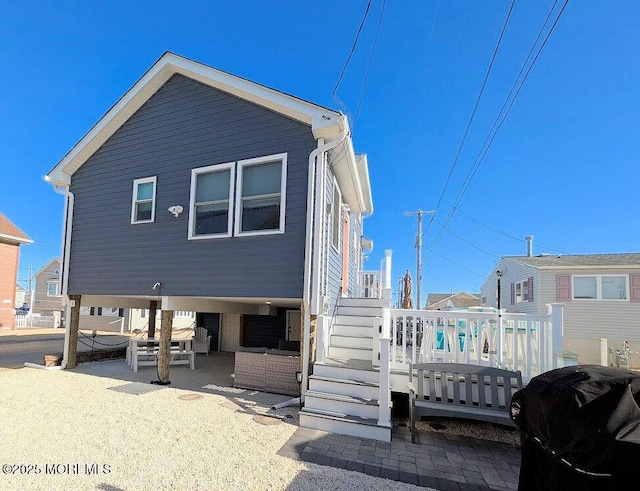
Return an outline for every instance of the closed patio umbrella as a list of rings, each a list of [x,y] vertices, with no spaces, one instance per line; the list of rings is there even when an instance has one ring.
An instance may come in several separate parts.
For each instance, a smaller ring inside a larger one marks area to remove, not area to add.
[[[412,290],[412,281],[411,276],[408,269],[403,279],[403,294],[402,309],[413,309],[413,301],[411,296]]]

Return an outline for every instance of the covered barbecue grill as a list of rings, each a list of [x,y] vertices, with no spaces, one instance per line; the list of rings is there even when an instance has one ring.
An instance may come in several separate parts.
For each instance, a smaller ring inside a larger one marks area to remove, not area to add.
[[[573,366],[550,371],[533,378],[527,386],[512,396],[511,418],[522,431],[522,457],[519,486],[519,491],[548,489],[569,490],[640,490],[640,410],[638,406],[640,399],[640,373],[622,369],[597,366]]]

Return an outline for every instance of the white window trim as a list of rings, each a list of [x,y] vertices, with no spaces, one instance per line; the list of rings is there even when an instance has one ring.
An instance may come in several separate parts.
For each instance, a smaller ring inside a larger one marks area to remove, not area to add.
[[[61,297],[60,290],[60,284],[59,280],[50,280],[48,281],[47,282],[47,297],[53,298],[56,297]],[[51,285],[52,284],[56,284],[56,294],[52,295],[50,294],[49,289],[49,285]]]
[[[135,179],[133,182],[132,200],[131,213],[131,224],[153,223],[155,219],[156,192],[157,184],[157,176],[153,176],[151,177]],[[138,184],[142,184],[152,182],[153,186],[151,220],[135,220],[136,204],[138,203],[137,198],[137,188]]]
[[[630,283],[629,274],[586,274],[582,275],[571,275],[571,296],[573,301],[582,302],[580,301],[591,302],[595,301],[614,302],[630,302]],[[602,298],[602,277],[625,277],[625,285],[626,299],[620,299]],[[596,299],[576,298],[575,294],[574,277],[596,277]]]
[[[334,176],[334,186],[332,196],[330,229],[331,227],[331,247],[336,253],[340,254],[340,236],[342,225],[341,214],[342,216],[342,193],[338,185],[337,181]],[[336,214],[338,222],[337,231],[337,239],[334,235],[334,220],[336,220]],[[335,194],[336,190],[338,194],[337,203],[336,202]]]
[[[529,284],[528,280],[524,280],[526,281],[515,282],[514,289],[514,299],[515,303],[525,303],[529,302]],[[525,300],[523,297],[523,293],[526,286],[527,297]],[[518,300],[518,285],[520,285],[520,300]]]
[[[234,211],[235,220],[234,235],[238,237],[282,234],[285,232],[286,198],[287,166],[287,153],[271,155],[237,161],[237,191],[235,197],[235,213]],[[281,160],[282,169],[281,174],[280,201],[280,213],[279,228],[270,230],[251,231],[241,232],[242,194],[242,187],[243,171],[244,167],[270,162],[276,161]]]
[[[191,175],[190,198],[189,217],[188,236],[188,240],[214,239],[217,238],[227,238],[232,236],[232,231],[233,213],[232,208],[234,201],[235,177],[235,162],[216,164],[204,167],[192,169]],[[226,169],[230,170],[229,196],[228,201],[228,220],[226,233],[208,234],[195,234],[195,220],[196,216],[195,211],[195,200],[197,176],[204,173],[227,170]]]

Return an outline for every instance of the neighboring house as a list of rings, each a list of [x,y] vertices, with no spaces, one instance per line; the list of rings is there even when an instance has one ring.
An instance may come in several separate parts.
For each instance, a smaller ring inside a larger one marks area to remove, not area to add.
[[[20,245],[33,243],[33,241],[4,215],[0,212],[0,329],[12,329],[15,327],[16,287],[18,277],[19,253]]]
[[[54,323],[55,327],[59,327],[61,323],[63,311],[63,305],[61,289],[61,262],[59,258],[53,258],[34,275],[35,280],[35,284],[33,306],[33,313],[54,317]]]
[[[366,155],[355,155],[347,118],[340,113],[167,52],[144,75],[46,176],[59,192],[66,194],[65,221],[66,225],[62,293],[80,300],[82,306],[147,309],[156,301],[158,309],[197,312],[199,325],[220,326],[220,347],[234,350],[241,346],[277,346],[280,339],[301,340],[303,328],[309,337],[315,315],[332,311],[339,298],[354,293],[361,256],[363,218],[373,212]],[[309,359],[309,342],[303,351],[305,378]]]
[[[611,347],[621,350],[624,339],[631,341],[631,350],[640,351],[640,253],[607,254],[515,256],[501,258],[481,288],[482,305],[497,307],[498,270],[501,274],[501,307],[509,312],[546,313],[548,303],[564,303],[564,349],[577,353],[579,363],[600,363],[600,338],[607,338]]]
[[[426,309],[431,310],[450,310],[480,306],[480,295],[472,294],[463,291],[463,292],[445,294],[439,293],[429,293],[427,297],[427,302]]]
[[[25,306],[27,296],[25,295],[27,294],[26,289],[20,286],[21,285],[16,285],[15,296],[15,307],[16,309]]]

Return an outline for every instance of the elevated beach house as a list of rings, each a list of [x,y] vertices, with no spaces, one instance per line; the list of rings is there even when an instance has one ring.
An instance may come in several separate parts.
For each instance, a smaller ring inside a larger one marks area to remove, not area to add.
[[[277,347],[282,339],[301,346],[302,370],[306,387],[316,315],[333,310],[338,298],[354,293],[361,255],[363,219],[373,210],[366,155],[355,154],[348,122],[341,113],[167,52],[135,83],[45,177],[66,200],[61,295],[70,308],[64,364],[68,367],[75,365],[75,312],[80,306],[149,309],[151,318],[155,309],[196,312],[203,324],[207,324],[206,315],[217,316],[222,346],[231,350],[245,346]],[[297,319],[297,323],[286,325],[285,319]],[[235,319],[225,325],[225,314]]]

